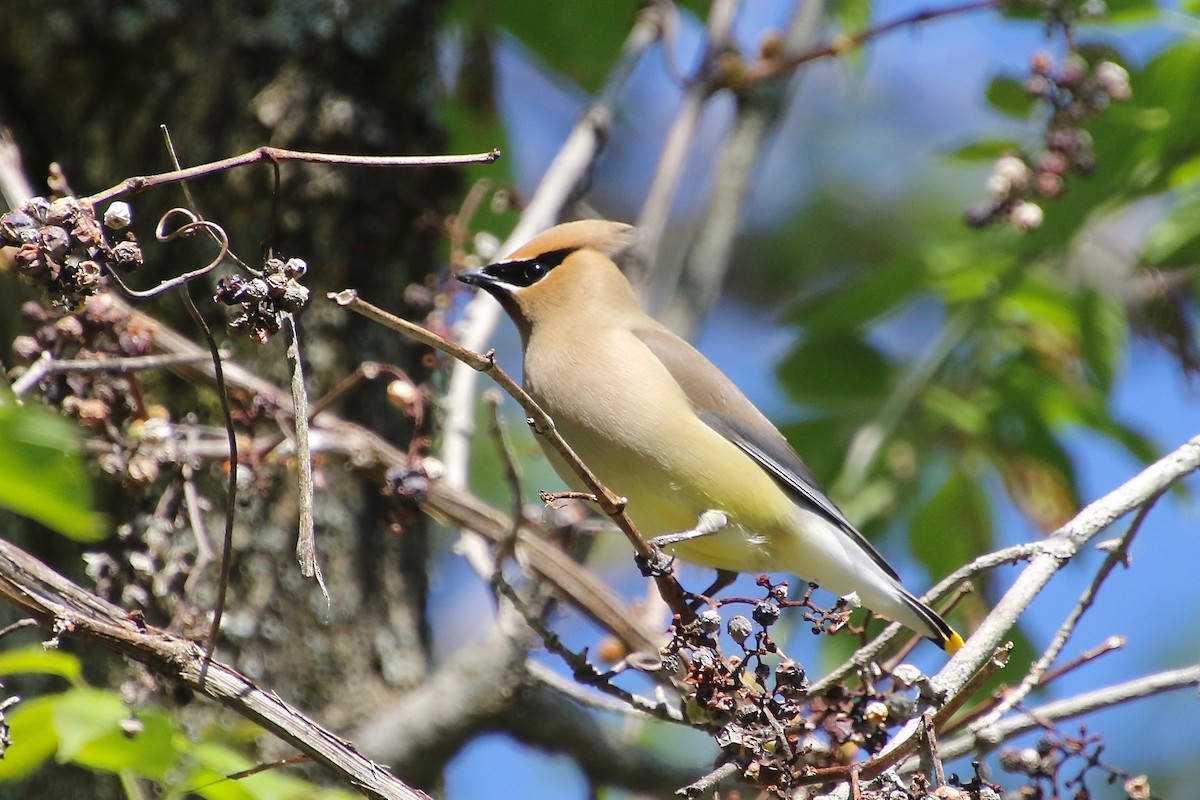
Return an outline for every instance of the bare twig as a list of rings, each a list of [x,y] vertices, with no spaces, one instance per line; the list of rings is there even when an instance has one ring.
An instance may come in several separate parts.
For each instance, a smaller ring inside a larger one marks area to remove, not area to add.
[[[735,762],[731,761],[723,764],[694,782],[677,790],[676,794],[688,798],[698,797],[721,782],[739,773],[742,767]]]
[[[161,217],[156,228],[156,239],[164,243],[180,238],[189,238],[201,231],[206,231],[218,244],[220,249],[217,255],[204,266],[167,280],[147,290],[136,290],[126,285],[115,271],[110,269],[107,273],[110,279],[118,285],[123,292],[132,297],[140,299],[148,299],[185,284],[214,270],[230,254],[228,237],[223,228],[215,223],[202,219],[193,212],[184,208],[172,208]],[[167,222],[176,216],[182,216],[187,222],[171,230],[167,230]]]
[[[1101,587],[1116,566],[1126,562],[1130,545],[1150,511],[1161,494],[1157,494],[1148,499],[1138,510],[1124,535],[1110,551],[1091,582],[1055,634],[1043,653],[1030,667],[1017,687],[1009,691],[995,708],[971,726],[972,732],[988,727],[998,721],[1002,716],[1018,706],[1031,691],[1042,683],[1043,676],[1060,654],[1082,617],[1092,606]]]
[[[572,675],[578,682],[595,688],[639,710],[664,721],[680,723],[684,722],[682,715],[679,711],[666,705],[648,702],[612,682],[613,673],[602,674],[588,659],[586,654],[573,651],[565,645],[557,634],[547,626],[538,611],[528,606],[498,569],[493,576],[493,582],[500,594],[508,600],[528,625],[538,636],[548,651],[560,657],[572,671]]]
[[[224,610],[232,562],[232,548],[237,492],[237,483],[239,462],[237,438],[225,383],[225,371],[221,355],[210,328],[192,299],[189,284],[185,283],[179,286],[179,292],[185,306],[205,341],[210,355],[216,389],[229,449],[229,466],[227,482],[221,562],[216,601],[214,607],[212,623],[207,640],[207,651],[209,659],[214,654]]]
[[[1065,699],[1046,703],[1027,712],[1019,713],[999,721],[984,729],[969,732],[942,744],[941,753],[947,761],[973,752],[986,751],[1011,738],[1027,731],[1037,729],[1049,722],[1056,722],[1081,716],[1096,711],[1178,689],[1200,687],[1200,663],[1183,668],[1164,671]]]
[[[81,199],[95,206],[110,200],[140,192],[146,189],[205,176],[256,163],[293,161],[375,167],[400,167],[445,166],[495,162],[500,156],[499,150],[476,154],[436,156],[365,156],[304,152],[271,147],[260,147],[250,152],[209,163],[153,175],[131,177],[105,190]]]
[[[53,359],[48,349],[35,361],[27,369],[12,385],[12,392],[18,399],[47,375],[64,372],[135,372],[206,361],[210,358],[207,354],[169,354],[123,357],[99,356],[95,358]]]
[[[48,629],[95,643],[143,664],[167,678],[215,700],[275,734],[369,796],[391,800],[428,800],[427,796],[397,780],[387,769],[363,757],[350,745],[274,695],[257,687],[251,680],[211,657],[194,643],[166,631],[132,621],[124,610],[86,591],[9,542],[0,540],[0,596]]]
[[[747,65],[742,78],[747,82],[767,80],[785,72],[793,70],[803,64],[820,59],[838,56],[860,46],[867,41],[889,32],[947,16],[954,16],[977,11],[1017,4],[1027,0],[972,0],[964,3],[937,9],[921,10],[853,34],[838,36],[831,42],[794,56],[769,59]]]
[[[32,618],[22,618],[0,629],[0,641],[16,631],[24,628],[37,626],[37,621]]]
[[[505,478],[509,487],[513,523],[512,540],[504,549],[507,554],[515,543],[516,532],[521,523],[524,507],[520,471],[508,437],[505,423],[500,409],[503,396],[498,390],[491,389],[484,393],[484,400],[490,411],[490,430],[503,464]]]
[[[535,433],[543,437],[573,470],[596,497],[601,510],[615,522],[640,557],[650,559],[655,555],[654,550],[638,531],[624,509],[625,499],[617,496],[602,483],[559,434],[551,417],[495,362],[494,354],[481,355],[445,339],[418,325],[390,314],[359,298],[353,289],[327,295],[335,302],[400,333],[452,356],[473,369],[489,375],[507,393],[521,404]],[[660,591],[674,612],[686,621],[694,618],[683,590],[671,575],[659,575],[654,578]]]
[[[283,328],[287,340],[286,355],[291,373],[291,388],[299,496],[298,535],[296,553],[302,575],[307,578],[315,578],[326,602],[327,614],[331,600],[317,559],[314,525],[314,489],[312,471],[312,458],[309,443],[308,403],[301,357],[298,328],[293,313],[287,312],[282,315]]]
[[[539,661],[530,660],[525,664],[530,676],[582,706],[605,712],[642,720],[661,719],[667,716],[671,722],[684,722],[682,714],[677,708],[663,703],[657,703],[635,695],[631,695],[634,702],[588,690],[577,681],[560,675]]]
[[[787,81],[790,75],[782,75],[776,80],[769,80],[743,87],[736,92],[737,108],[733,126],[721,147],[707,208],[693,240],[688,247],[681,270],[675,270],[673,275],[659,275],[656,268],[656,297],[666,298],[658,319],[675,331],[687,337],[711,310],[716,301],[731,263],[734,243],[740,228],[742,209],[762,147],[777,127],[798,86],[798,80]],[[797,3],[785,35],[781,55],[803,52],[811,47],[826,21],[824,0]]]
[[[739,0],[714,0],[709,9],[705,46],[697,73],[687,86],[680,110],[667,134],[656,170],[637,222],[640,236],[633,246],[626,266],[631,279],[636,283],[643,281],[657,261],[659,247],[676,191],[699,124],[704,105],[718,87],[720,69],[718,63],[719,56],[729,45],[732,26]]]
[[[1119,635],[1112,635],[1098,645],[1082,653],[1072,660],[1052,669],[1046,671],[1038,685],[1044,688],[1052,682],[1100,657],[1123,648],[1127,643],[1126,637]]]

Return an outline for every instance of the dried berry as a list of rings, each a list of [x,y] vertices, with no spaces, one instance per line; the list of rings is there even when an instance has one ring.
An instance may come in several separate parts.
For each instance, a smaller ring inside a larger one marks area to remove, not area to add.
[[[764,627],[768,627],[776,622],[779,618],[781,612],[778,606],[768,601],[760,601],[756,605],[752,615],[755,622]]]
[[[132,210],[128,203],[123,201],[115,201],[109,205],[104,214],[104,224],[112,230],[121,230],[128,226],[132,220]]]
[[[744,616],[739,615],[731,618],[727,624],[727,631],[732,639],[739,644],[743,643],[753,634],[753,626],[750,620]]]
[[[144,258],[139,244],[135,241],[129,240],[118,243],[113,249],[111,254],[113,266],[127,272],[134,271],[144,263]]]

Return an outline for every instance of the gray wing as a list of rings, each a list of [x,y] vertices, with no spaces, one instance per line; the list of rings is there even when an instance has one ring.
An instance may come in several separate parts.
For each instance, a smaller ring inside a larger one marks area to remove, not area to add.
[[[715,431],[734,444],[765,469],[801,505],[823,516],[843,531],[889,575],[899,581],[899,576],[876,549],[846,518],[827,496],[817,479],[780,432],[744,395],[735,384],[692,346],[665,328],[647,325],[633,329],[633,333],[666,368],[689,399],[699,418]]]

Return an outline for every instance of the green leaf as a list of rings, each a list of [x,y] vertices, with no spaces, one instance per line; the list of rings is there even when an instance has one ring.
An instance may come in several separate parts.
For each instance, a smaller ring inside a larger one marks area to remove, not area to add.
[[[74,425],[45,409],[30,405],[19,406],[9,398],[0,396],[0,506],[33,519],[75,540],[89,542],[103,538],[100,518],[91,511],[91,487],[80,457],[80,433]]]
[[[22,701],[6,714],[12,744],[7,748],[4,758],[0,760],[0,781],[20,779],[28,775],[53,756],[58,746],[58,741],[52,721],[52,715],[62,696],[57,694]]]
[[[39,644],[26,647],[0,651],[0,676],[19,674],[45,674],[59,676],[77,686],[82,683],[82,673],[81,662],[76,656],[56,650],[47,650]]]
[[[1021,119],[1027,118],[1034,105],[1035,101],[1026,90],[1025,85],[1022,81],[1009,77],[997,76],[990,82],[986,94],[986,98],[993,108],[1005,114]]]
[[[988,425],[989,404],[981,399],[979,391],[966,396],[942,386],[931,385],[922,392],[920,398],[921,405],[926,411],[942,420],[959,431],[971,437],[978,437],[986,432]]]
[[[53,713],[53,724],[59,739],[58,760],[73,761],[87,767],[113,772],[128,770],[145,777],[160,781],[164,780],[169,769],[178,762],[180,755],[174,744],[173,725],[164,713],[153,711],[142,712],[136,718],[141,728],[135,733],[127,733],[121,724],[133,717],[130,710],[115,693],[87,688],[65,692]]]
[[[316,797],[325,800],[354,800],[362,796],[339,789],[325,789],[317,787],[303,779],[278,769],[269,769],[235,780],[228,780],[223,777],[253,768],[258,764],[224,745],[208,742],[197,744],[190,753],[202,767],[192,777],[191,791],[211,800],[311,800]]]
[[[1154,19],[1159,16],[1159,10],[1156,0],[1106,0],[1107,10],[1101,22],[1108,24],[1142,22]]]
[[[1177,204],[1168,215],[1159,221],[1148,235],[1142,258],[1146,263],[1160,267],[1193,266],[1200,258],[1200,194],[1196,194]]]
[[[1092,373],[1106,394],[1112,390],[1114,378],[1122,362],[1129,339],[1129,326],[1123,305],[1104,293],[1091,289],[1085,289],[1081,298],[1080,321],[1080,344],[1083,355]]]
[[[871,21],[872,4],[871,0],[835,0],[830,9],[833,17],[841,31],[850,34],[855,34],[867,29]]]
[[[969,162],[991,162],[1004,155],[1020,151],[1020,144],[1014,140],[1006,139],[984,139],[967,144],[947,153],[949,157],[957,160]]]
[[[860,338],[848,335],[809,336],[788,356],[780,367],[779,374],[791,397],[798,402],[817,406],[840,405],[849,402],[874,404],[883,397],[891,381],[890,368],[886,358]]]
[[[826,292],[820,292],[798,304],[788,317],[801,323],[809,336],[824,336],[849,332],[860,328],[904,302],[920,289],[925,275],[923,266],[916,258],[899,263],[886,264],[864,271],[848,284],[839,285]]]
[[[990,548],[993,531],[990,503],[977,478],[960,467],[955,467],[940,488],[914,511],[909,528],[910,543],[913,555],[935,575],[946,575]]]
[[[539,3],[533,11],[528,0],[497,0],[484,4],[457,0],[448,11],[447,19],[468,28],[505,29],[546,62],[553,71],[574,81],[589,91],[597,90],[616,61],[627,33],[633,25],[642,4],[639,0],[619,0],[590,4],[584,14],[576,4],[559,2]]]

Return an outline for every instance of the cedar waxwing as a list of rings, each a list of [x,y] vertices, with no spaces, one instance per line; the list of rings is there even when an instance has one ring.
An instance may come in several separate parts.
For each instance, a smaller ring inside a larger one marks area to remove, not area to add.
[[[720,570],[745,573],[788,572],[840,595],[856,593],[865,607],[917,631],[952,653],[964,640],[939,615],[903,588],[895,571],[824,493],[815,477],[773,424],[703,355],[644,312],[612,257],[633,241],[633,227],[603,220],[561,224],[539,235],[503,261],[456,276],[494,295],[517,325],[524,345],[524,387],[552,418],[563,438],[606,486],[629,501],[625,509],[641,531],[684,560]],[[574,488],[582,489],[579,479],[552,449],[544,448],[558,475]]]

